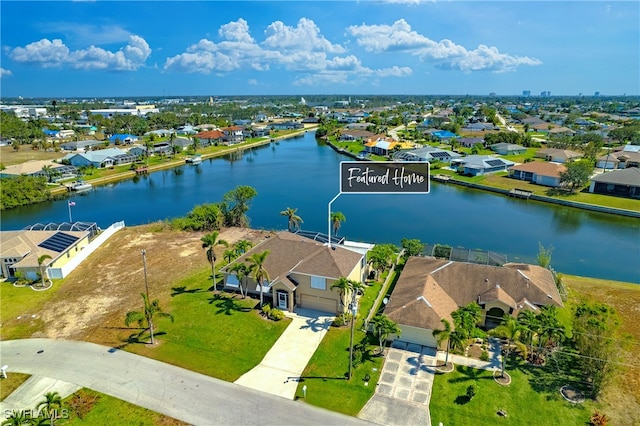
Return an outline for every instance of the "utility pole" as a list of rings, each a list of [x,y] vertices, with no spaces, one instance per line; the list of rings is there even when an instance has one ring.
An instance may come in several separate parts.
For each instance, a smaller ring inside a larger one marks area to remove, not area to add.
[[[351,311],[352,315],[351,323],[350,346],[349,357],[349,361],[348,380],[350,380],[352,376],[353,360],[353,347],[354,331],[355,323],[357,312],[357,302],[356,298],[357,292],[354,288],[352,291],[352,300],[349,307]]]

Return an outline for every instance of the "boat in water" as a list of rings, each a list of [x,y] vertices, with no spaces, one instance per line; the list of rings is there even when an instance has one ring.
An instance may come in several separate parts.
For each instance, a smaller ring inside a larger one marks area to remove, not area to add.
[[[197,165],[201,163],[202,161],[202,157],[199,155],[194,155],[196,156],[186,158],[185,162],[188,164],[195,165]]]
[[[88,182],[79,180],[81,181],[77,181],[73,182],[69,185],[68,184],[68,189],[71,191],[84,191],[88,190],[92,188],[92,184],[88,183]]]

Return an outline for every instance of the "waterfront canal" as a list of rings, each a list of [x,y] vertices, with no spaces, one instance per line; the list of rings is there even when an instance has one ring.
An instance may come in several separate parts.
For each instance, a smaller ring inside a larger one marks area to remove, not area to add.
[[[432,183],[431,193],[419,195],[368,195],[342,194],[333,204],[332,211],[342,211],[347,219],[338,232],[350,240],[399,243],[402,238],[417,238],[425,242],[505,253],[509,261],[535,263],[539,243],[546,247],[553,246],[552,266],[562,273],[640,283],[640,220],[501,196],[496,194],[445,184]],[[258,191],[249,211],[252,227],[263,229],[285,229],[287,219],[278,213],[288,207],[295,207],[304,221],[301,228],[327,233],[327,203],[339,193],[339,162],[350,160],[315,140],[313,131],[302,136],[273,143],[222,158],[207,159],[197,166],[186,165],[93,189],[83,194],[73,194],[72,220],[77,221],[96,222],[103,228],[121,219],[129,226],[185,215],[194,205],[220,201],[224,193],[239,185],[250,185]],[[2,212],[2,230],[19,229],[31,224],[69,221],[69,210],[66,199]]]

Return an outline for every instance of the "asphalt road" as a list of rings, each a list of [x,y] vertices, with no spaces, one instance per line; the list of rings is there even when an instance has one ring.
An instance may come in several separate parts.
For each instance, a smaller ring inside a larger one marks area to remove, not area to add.
[[[171,365],[123,351],[85,342],[42,339],[0,341],[0,365],[8,365],[8,373],[17,372],[54,378],[98,391],[183,421],[197,425],[372,425],[365,421],[258,391],[223,381]]]

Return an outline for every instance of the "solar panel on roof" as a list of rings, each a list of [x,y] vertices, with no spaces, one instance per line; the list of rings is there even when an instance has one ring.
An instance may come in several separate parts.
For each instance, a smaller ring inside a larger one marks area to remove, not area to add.
[[[486,163],[491,166],[500,166],[504,165],[503,161],[501,160],[487,160]]]
[[[58,232],[44,241],[37,245],[45,249],[52,250],[58,252],[62,252],[69,247],[75,243],[79,238],[68,234]]]

